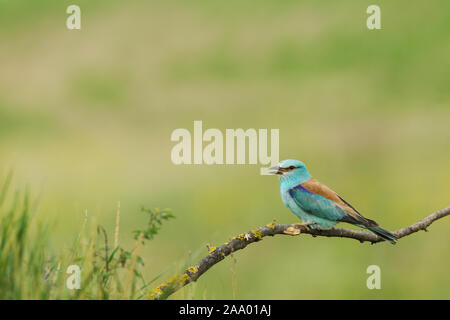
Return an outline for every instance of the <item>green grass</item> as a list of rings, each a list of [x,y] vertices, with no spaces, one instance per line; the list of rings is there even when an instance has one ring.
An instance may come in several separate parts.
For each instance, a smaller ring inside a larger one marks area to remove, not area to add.
[[[139,253],[146,241],[152,240],[161,227],[162,223],[174,217],[169,210],[149,209],[141,208],[141,212],[147,216],[148,221],[143,229],[137,229],[133,232],[135,244],[131,250],[124,249],[118,240],[119,220],[117,222],[113,242],[109,239],[107,230],[90,218],[86,213],[84,221],[77,236],[70,247],[55,251],[51,246],[50,228],[38,220],[35,215],[36,202],[32,202],[28,192],[17,191],[12,195],[8,195],[11,188],[11,173],[4,182],[0,197],[0,269],[0,299],[144,299],[159,275],[147,282],[141,270],[145,265]],[[80,288],[68,287],[67,282],[72,280],[73,270],[69,273],[69,266],[79,266],[81,271]]]

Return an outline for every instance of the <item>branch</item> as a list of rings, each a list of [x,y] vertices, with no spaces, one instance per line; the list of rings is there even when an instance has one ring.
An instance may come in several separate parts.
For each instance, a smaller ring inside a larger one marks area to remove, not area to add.
[[[208,246],[209,254],[196,264],[190,267],[182,274],[174,276],[154,289],[147,298],[156,300],[165,299],[184,286],[196,280],[213,266],[235,251],[243,249],[252,243],[257,242],[268,236],[273,236],[278,234],[295,236],[301,234],[309,234],[314,237],[319,236],[349,238],[357,240],[362,243],[369,242],[372,244],[380,242],[384,240],[374,234],[362,231],[357,231],[348,229],[336,228],[325,230],[313,230],[297,224],[276,224],[272,223],[239,235],[233,238],[229,241],[218,247],[214,247]],[[399,239],[422,230],[427,231],[427,227],[431,225],[433,222],[450,214],[450,205],[449,207],[433,213],[422,220],[412,225],[396,231],[392,233]]]

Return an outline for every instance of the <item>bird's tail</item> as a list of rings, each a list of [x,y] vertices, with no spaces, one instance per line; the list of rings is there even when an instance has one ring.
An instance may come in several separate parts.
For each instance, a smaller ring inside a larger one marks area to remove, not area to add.
[[[396,242],[398,239],[395,235],[388,231],[377,225],[375,226],[366,226],[367,229],[381,238],[391,243],[392,244],[396,244]]]

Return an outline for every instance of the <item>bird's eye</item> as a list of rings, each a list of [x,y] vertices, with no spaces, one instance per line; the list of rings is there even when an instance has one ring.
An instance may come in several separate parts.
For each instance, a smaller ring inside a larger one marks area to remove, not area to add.
[[[294,168],[295,170],[295,166],[290,166],[289,169],[293,170]]]

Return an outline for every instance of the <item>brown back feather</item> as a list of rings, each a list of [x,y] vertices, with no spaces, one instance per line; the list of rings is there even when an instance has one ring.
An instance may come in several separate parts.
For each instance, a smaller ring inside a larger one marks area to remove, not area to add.
[[[346,212],[349,216],[344,216],[340,221],[354,224],[361,224],[365,226],[379,226],[375,221],[368,219],[364,217],[350,204],[341,197],[335,192],[333,190],[322,184],[314,178],[310,178],[310,179],[303,183],[302,182],[302,186],[309,191],[316,194],[321,196],[336,203],[340,208]]]

